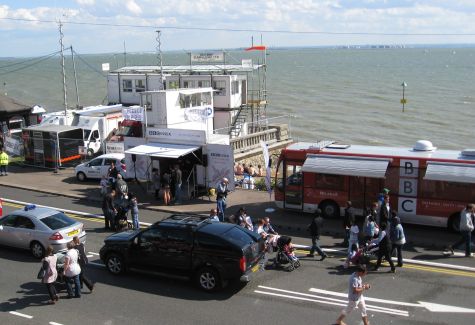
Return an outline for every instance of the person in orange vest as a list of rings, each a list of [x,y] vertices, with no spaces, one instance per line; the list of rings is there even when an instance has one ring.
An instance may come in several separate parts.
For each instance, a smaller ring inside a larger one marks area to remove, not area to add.
[[[6,176],[8,175],[8,171],[9,157],[8,155],[2,147],[2,150],[0,154],[0,176]]]

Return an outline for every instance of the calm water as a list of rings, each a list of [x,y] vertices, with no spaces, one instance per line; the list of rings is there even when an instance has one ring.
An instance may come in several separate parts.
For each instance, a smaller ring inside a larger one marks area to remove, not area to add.
[[[390,49],[358,50],[336,49],[278,50],[269,52],[267,77],[269,100],[267,116],[291,114],[292,136],[299,140],[312,141],[328,139],[357,144],[381,144],[395,146],[411,146],[419,139],[430,139],[438,148],[453,149],[474,148],[475,108],[475,48],[441,49],[420,49]],[[7,72],[22,66],[4,67],[19,60],[0,60],[0,85],[9,95],[29,104],[42,104],[49,112],[63,108],[62,80],[59,62],[56,57],[12,74]],[[81,55],[76,61],[78,73],[81,106],[101,104],[106,98],[106,79],[99,70],[102,62],[110,62],[112,68],[124,65],[123,55]],[[156,64],[156,57],[151,54],[127,54],[127,65]],[[77,103],[70,59],[67,59],[68,103],[73,106]],[[164,57],[164,64],[188,64],[187,54],[182,53],[166,53]],[[408,83],[405,94],[408,101],[405,112],[401,113],[402,81]],[[228,57],[227,62],[236,62],[242,58],[248,58],[249,53],[232,52]]]

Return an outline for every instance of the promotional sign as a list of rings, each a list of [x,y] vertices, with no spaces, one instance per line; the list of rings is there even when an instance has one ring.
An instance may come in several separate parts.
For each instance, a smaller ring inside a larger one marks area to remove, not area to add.
[[[124,120],[130,120],[143,122],[144,120],[144,108],[142,107],[131,107],[125,108],[126,107],[122,108],[122,113]]]
[[[228,188],[230,191],[234,190],[234,159],[232,147],[230,145],[212,144],[207,144],[206,149],[208,160],[207,172],[208,184],[208,188],[215,188],[224,176],[229,180]]]
[[[106,153],[124,153],[124,143],[122,142],[107,142],[106,145]]]
[[[224,62],[224,52],[215,52],[213,53],[191,53],[191,62],[205,63],[206,62]]]
[[[147,138],[157,140],[156,142],[161,142],[173,144],[191,144],[202,145],[206,143],[206,135],[205,131],[201,130],[172,129],[166,128],[157,128],[149,127],[146,132]]]
[[[4,139],[4,143],[5,151],[9,154],[14,156],[18,156],[21,155],[21,150],[20,143],[19,139],[16,139],[12,137],[6,136]]]
[[[184,115],[185,113],[185,120],[192,121],[206,120],[206,119],[215,117],[214,116],[214,110],[212,106],[206,106],[202,107],[197,107],[185,108]]]

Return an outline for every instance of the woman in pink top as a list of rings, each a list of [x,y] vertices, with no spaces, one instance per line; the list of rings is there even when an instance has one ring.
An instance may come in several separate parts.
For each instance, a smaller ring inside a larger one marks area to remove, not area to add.
[[[41,281],[46,285],[50,298],[48,303],[53,304],[59,300],[54,283],[56,280],[58,275],[56,267],[57,262],[57,258],[55,254],[53,254],[53,250],[54,250],[52,246],[47,246],[45,257],[42,260],[43,264],[43,268],[46,270],[45,275]]]

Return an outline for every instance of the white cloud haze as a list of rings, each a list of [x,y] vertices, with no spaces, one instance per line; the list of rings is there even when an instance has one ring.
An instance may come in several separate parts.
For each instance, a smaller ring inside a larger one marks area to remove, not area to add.
[[[154,51],[155,45],[156,28],[161,26],[165,51],[198,48],[218,48],[249,46],[251,37],[260,38],[261,32],[202,31],[173,29],[168,27],[193,28],[244,29],[276,31],[349,33],[364,33],[357,35],[263,33],[264,42],[271,46],[311,46],[379,43],[384,44],[443,43],[475,43],[475,36],[465,34],[475,34],[475,1],[467,0],[399,0],[395,1],[377,0],[328,0],[324,1],[310,0],[244,0],[240,1],[224,0],[98,0],[16,1],[10,0],[0,6],[0,18],[85,22],[96,24],[118,24],[148,26],[157,26],[152,28],[114,27],[64,24],[65,44],[71,44],[82,53],[113,52],[121,50],[124,40],[130,51]],[[17,56],[29,51],[34,55],[52,52],[57,49],[58,39],[57,25],[53,23],[28,22],[0,19],[0,40],[3,44],[0,56]],[[457,34],[460,36],[374,35],[363,35],[365,33],[412,34]]]

